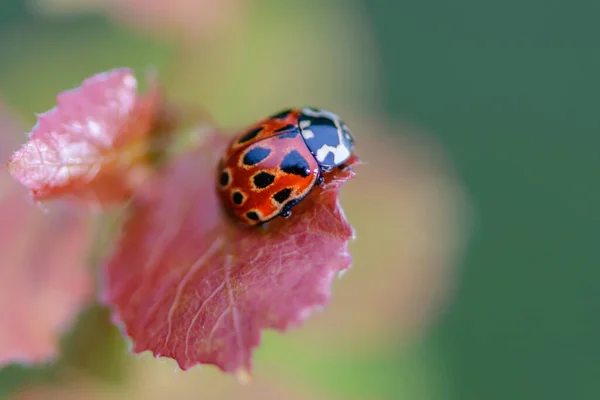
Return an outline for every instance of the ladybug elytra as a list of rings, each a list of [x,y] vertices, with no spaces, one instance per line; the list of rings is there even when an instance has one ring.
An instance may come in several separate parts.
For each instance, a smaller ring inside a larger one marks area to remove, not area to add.
[[[258,122],[233,139],[219,163],[217,178],[217,191],[222,204],[226,210],[244,224],[251,225],[261,224],[279,216],[287,218],[291,215],[291,209],[309,194],[312,189],[323,182],[323,175],[330,171],[335,167],[342,167],[344,162],[351,156],[354,148],[354,140],[347,126],[337,115],[322,109],[310,108],[286,110]]]

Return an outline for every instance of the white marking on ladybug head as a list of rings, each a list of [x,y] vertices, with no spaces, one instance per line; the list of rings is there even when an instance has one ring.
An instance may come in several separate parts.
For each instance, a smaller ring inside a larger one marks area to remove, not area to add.
[[[329,153],[333,153],[334,157],[334,162],[336,165],[341,163],[351,156],[351,154],[349,149],[342,144],[337,145],[339,146],[335,146],[324,145],[317,150],[316,159],[320,162],[324,162],[329,154]]]
[[[304,139],[311,139],[315,137],[315,135],[313,131],[309,129],[303,128],[301,132]]]

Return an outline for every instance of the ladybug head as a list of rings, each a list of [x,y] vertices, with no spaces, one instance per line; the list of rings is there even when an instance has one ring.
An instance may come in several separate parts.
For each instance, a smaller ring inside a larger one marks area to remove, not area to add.
[[[327,170],[342,164],[351,156],[355,143],[350,131],[344,122],[335,114],[325,110],[313,108],[302,108],[298,121],[302,136],[308,147],[322,169]]]

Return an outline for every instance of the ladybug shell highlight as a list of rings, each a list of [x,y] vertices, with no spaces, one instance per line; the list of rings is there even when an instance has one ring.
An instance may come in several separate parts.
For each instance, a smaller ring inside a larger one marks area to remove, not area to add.
[[[355,142],[346,126],[335,114],[312,108],[286,110],[256,123],[231,141],[219,164],[217,174],[217,191],[224,209],[244,224],[255,225],[266,222],[280,215],[286,217],[291,214],[291,208],[309,194],[313,187],[321,182],[322,174],[341,164],[350,157]]]

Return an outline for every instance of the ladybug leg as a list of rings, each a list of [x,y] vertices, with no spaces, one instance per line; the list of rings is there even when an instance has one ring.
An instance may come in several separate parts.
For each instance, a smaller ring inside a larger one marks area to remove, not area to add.
[[[324,178],[321,172],[319,172],[319,175],[315,183],[317,186],[322,184],[324,182]]]
[[[290,217],[292,213],[291,209],[285,209],[281,211],[280,216],[284,218],[288,218]]]
[[[282,210],[279,215],[284,218],[289,218],[292,214],[291,208],[295,206],[295,205],[299,203],[300,200],[293,200],[286,204]]]

